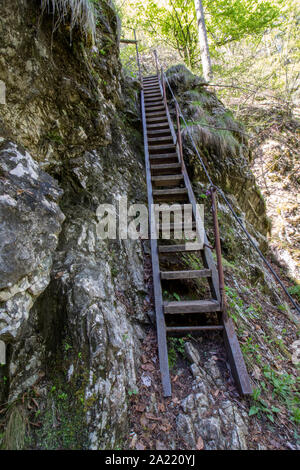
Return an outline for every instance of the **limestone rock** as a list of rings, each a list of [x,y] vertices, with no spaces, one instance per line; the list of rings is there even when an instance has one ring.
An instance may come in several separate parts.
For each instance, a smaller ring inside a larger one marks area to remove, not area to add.
[[[48,286],[52,261],[52,255],[56,248],[64,216],[58,205],[58,200],[62,195],[62,191],[55,180],[46,173],[41,171],[28,152],[24,151],[12,142],[4,141],[0,144],[0,170],[1,174],[0,185],[0,301],[7,303],[0,311],[0,339],[11,340],[16,338],[23,321],[27,319],[35,298]]]

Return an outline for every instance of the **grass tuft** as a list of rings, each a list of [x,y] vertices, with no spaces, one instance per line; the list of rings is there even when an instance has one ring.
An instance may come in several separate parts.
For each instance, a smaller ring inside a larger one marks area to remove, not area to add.
[[[52,13],[56,20],[54,27],[55,31],[60,25],[70,21],[70,29],[71,33],[75,26],[79,27],[83,34],[87,37],[91,36],[93,44],[95,43],[96,27],[96,11],[93,0],[41,0],[41,4],[42,12]]]

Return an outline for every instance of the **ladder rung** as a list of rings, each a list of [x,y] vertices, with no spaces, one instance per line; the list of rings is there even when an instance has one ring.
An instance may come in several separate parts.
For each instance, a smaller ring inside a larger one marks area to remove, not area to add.
[[[170,327],[166,327],[166,332],[169,333],[187,333],[191,331],[197,332],[198,331],[210,331],[221,330],[221,331],[225,328],[221,325],[208,325],[206,326],[186,326]]]
[[[147,80],[143,80],[143,85],[148,85],[154,83],[159,83],[159,81],[157,77],[155,78],[154,76],[154,78]]]
[[[195,243],[189,243],[188,245],[184,244],[185,245],[163,245],[159,246],[159,252],[161,253],[165,253],[184,252],[188,252],[199,251],[203,249],[203,246],[199,244]]]
[[[174,145],[173,138],[170,134],[169,136],[165,136],[159,137],[148,138],[148,143],[153,144],[151,143],[162,142],[170,142]]]
[[[186,188],[171,188],[164,190],[165,189],[159,190],[153,190],[153,194],[156,203],[159,202],[165,202],[184,201],[188,201],[188,193]]]
[[[192,301],[177,301],[165,302],[163,303],[164,307],[164,314],[190,313],[204,313],[215,312],[220,311],[220,305],[218,301],[212,300],[196,300]]]
[[[178,159],[177,153],[173,152],[174,153],[158,154],[150,154],[149,156],[152,161],[157,160],[157,161],[161,161],[162,159],[169,160],[174,159]]]
[[[169,126],[169,124],[167,120],[165,123],[149,124],[147,122],[147,130],[152,129],[158,129],[165,128],[170,129]]]
[[[157,186],[167,186],[175,184],[176,184],[184,179],[182,174],[179,174],[175,175],[156,176],[152,176],[151,181],[152,179],[152,183]]]
[[[155,117],[147,117],[147,127],[149,127],[148,124],[151,123],[164,123],[164,125],[169,125],[166,115],[163,116],[154,118]]]
[[[161,91],[159,85],[155,83],[147,85],[143,85],[145,86],[143,87],[146,92],[150,92],[152,91],[159,92]]]
[[[165,129],[151,130],[151,129],[147,131],[148,137],[150,134],[154,136],[157,135],[167,134],[167,137],[172,137],[171,131],[169,129]]]
[[[153,195],[156,196],[166,196],[183,195],[187,195],[188,193],[187,189],[185,188],[169,188],[167,189],[157,189],[153,190]]]
[[[162,117],[166,118],[166,113],[165,109],[160,110],[162,111],[146,112],[146,118],[148,122],[150,118],[151,119],[152,119],[156,117]]]
[[[151,92],[147,91],[144,94],[144,102],[151,101],[158,98],[162,99],[162,95],[160,91],[161,90],[157,91],[159,90]]]
[[[179,163],[167,163],[165,164],[151,164],[151,172],[155,173],[156,175],[156,172],[168,172],[171,170],[181,170],[181,164]]]
[[[201,270],[196,270],[174,271],[169,271],[161,272],[161,279],[166,280],[187,279],[193,279],[206,278],[211,277],[211,270],[209,269],[203,269]]]
[[[159,83],[159,81],[157,77],[152,77],[154,78],[145,79],[143,80],[143,84],[147,85],[151,83]]]
[[[149,152],[159,151],[166,150],[173,150],[174,153],[175,147],[174,143],[171,144],[166,144],[154,145],[150,145],[148,146]]]
[[[145,100],[145,105],[146,111],[148,111],[156,107],[157,106],[164,106],[164,104],[162,100],[160,99],[161,100],[154,99],[156,100]]]
[[[195,222],[192,222],[192,224],[184,224],[184,220],[182,223],[177,223],[169,222],[171,223],[166,226],[166,224],[160,223],[159,222],[158,228],[159,226],[159,230],[166,230],[170,229],[170,231],[179,230],[185,231],[189,231],[196,228],[196,226]]]
[[[162,104],[158,105],[148,106],[146,108],[146,113],[148,114],[154,112],[164,110],[165,112],[165,106]]]

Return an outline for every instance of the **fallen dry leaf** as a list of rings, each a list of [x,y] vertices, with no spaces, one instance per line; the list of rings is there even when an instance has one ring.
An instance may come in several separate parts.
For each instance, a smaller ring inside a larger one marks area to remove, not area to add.
[[[140,412],[144,412],[146,407],[146,405],[144,404],[138,404],[138,406],[137,404],[135,408],[136,410],[136,411]]]
[[[165,412],[165,405],[163,403],[159,403],[158,406],[158,410],[163,413]]]
[[[196,446],[197,450],[203,450],[204,446],[204,444],[203,440],[201,436],[198,437],[200,438],[198,438]]]
[[[61,278],[64,274],[63,270],[62,272],[58,272],[55,276],[55,279],[57,279]]]
[[[154,365],[150,363],[146,363],[148,364],[144,364],[140,367],[144,370],[147,371],[154,371],[155,369]]]
[[[151,413],[145,413],[146,418],[153,420],[160,421],[161,421],[161,418],[157,417],[156,417]]]

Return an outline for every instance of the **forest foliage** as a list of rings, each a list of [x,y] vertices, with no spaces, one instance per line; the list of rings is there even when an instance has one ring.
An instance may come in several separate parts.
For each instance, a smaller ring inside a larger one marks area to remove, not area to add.
[[[283,95],[285,100],[299,99],[297,93],[300,75],[299,64],[299,38],[300,8],[297,0],[203,0],[210,53],[213,65],[214,83],[229,85],[251,86],[262,89],[268,87],[273,93]],[[167,65],[174,65],[174,60],[182,61],[194,72],[200,74],[202,70],[194,0],[116,0],[122,20],[124,37],[130,35],[130,28],[135,28],[140,40],[140,50],[145,53],[157,47],[161,56],[171,56],[171,61]],[[228,94],[228,90],[223,89],[222,94]]]

